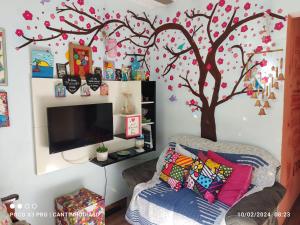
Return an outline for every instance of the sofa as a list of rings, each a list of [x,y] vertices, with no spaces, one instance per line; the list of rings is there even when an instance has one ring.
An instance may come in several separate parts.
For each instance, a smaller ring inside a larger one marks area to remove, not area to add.
[[[212,224],[231,225],[277,225],[277,220],[275,214],[278,205],[285,193],[285,188],[279,183],[280,163],[270,153],[265,150],[255,146],[226,142],[213,142],[196,136],[184,135],[177,135],[170,138],[170,143],[162,152],[159,158],[147,162],[128,169],[123,172],[123,176],[128,184],[132,194],[131,199],[126,215],[126,220],[133,225],[192,225]],[[176,192],[171,189],[168,185],[159,179],[159,175],[162,168],[166,151],[172,146],[175,150],[177,146],[181,146],[186,150],[185,154],[192,156],[196,156],[200,148],[203,151],[211,150],[224,156],[235,162],[247,165],[250,165],[254,167],[251,186],[243,198],[230,207],[219,201],[210,204],[200,196],[190,190],[186,189]]]

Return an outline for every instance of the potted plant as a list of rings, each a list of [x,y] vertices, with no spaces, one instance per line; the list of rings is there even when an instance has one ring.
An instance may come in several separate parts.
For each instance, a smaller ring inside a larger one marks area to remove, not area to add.
[[[106,161],[108,157],[108,149],[104,144],[103,142],[101,147],[100,145],[96,150],[97,156],[97,160],[100,161]]]

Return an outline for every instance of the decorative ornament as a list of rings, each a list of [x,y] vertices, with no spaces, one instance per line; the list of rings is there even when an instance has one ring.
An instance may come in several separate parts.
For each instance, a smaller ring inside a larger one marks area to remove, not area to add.
[[[100,75],[94,74],[95,75],[90,74],[86,76],[86,80],[87,84],[93,91],[97,91],[101,85],[102,81],[102,79]]]
[[[269,96],[269,99],[274,100],[276,99],[275,93],[273,92],[271,92]]]
[[[263,107],[266,108],[271,108],[270,103],[269,105],[269,101],[265,101]]]
[[[251,97],[251,98],[256,99],[257,99],[258,95],[257,96],[257,92],[253,92],[252,96]]]
[[[258,115],[263,116],[267,115],[266,114],[265,110],[263,109],[265,108],[260,108],[259,114]]]
[[[278,90],[279,90],[279,83],[276,81],[274,84],[274,88]]]
[[[280,61],[280,69],[281,71],[278,77],[278,80],[281,81],[285,80],[283,72],[283,58],[281,58]]]
[[[255,106],[257,107],[261,107],[261,103],[260,100],[256,100]]]
[[[81,86],[81,78],[78,76],[73,76],[67,75],[63,77],[63,84],[70,93],[73,94],[77,92],[77,91]]]

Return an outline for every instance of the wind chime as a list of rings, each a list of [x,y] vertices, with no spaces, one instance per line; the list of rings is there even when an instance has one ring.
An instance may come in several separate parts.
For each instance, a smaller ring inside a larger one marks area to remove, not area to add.
[[[266,110],[270,109],[271,107],[270,101],[276,100],[276,93],[280,88],[280,82],[283,82],[285,79],[283,72],[283,58],[281,57],[279,61],[279,67],[272,67],[272,71],[269,75],[269,78],[262,78],[261,72],[258,73],[257,70],[250,71],[245,75],[244,81],[247,86],[247,91],[252,93],[251,98],[255,100],[254,106],[259,108],[258,115],[263,116],[267,115]],[[274,50],[262,52],[259,54],[266,53],[284,51],[281,49],[277,50]],[[249,66],[252,62],[250,61],[247,66],[246,70],[249,71]],[[259,74],[259,78],[257,78],[257,74]],[[271,83],[269,80],[270,77]]]

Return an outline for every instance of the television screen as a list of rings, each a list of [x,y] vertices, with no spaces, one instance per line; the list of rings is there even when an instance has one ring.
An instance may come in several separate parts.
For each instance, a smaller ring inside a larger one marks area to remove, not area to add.
[[[99,143],[113,139],[113,124],[112,103],[105,103],[103,104],[79,105],[74,106],[54,107],[47,108],[48,126],[49,146],[50,154],[57,153],[68,150],[88,145]]]

